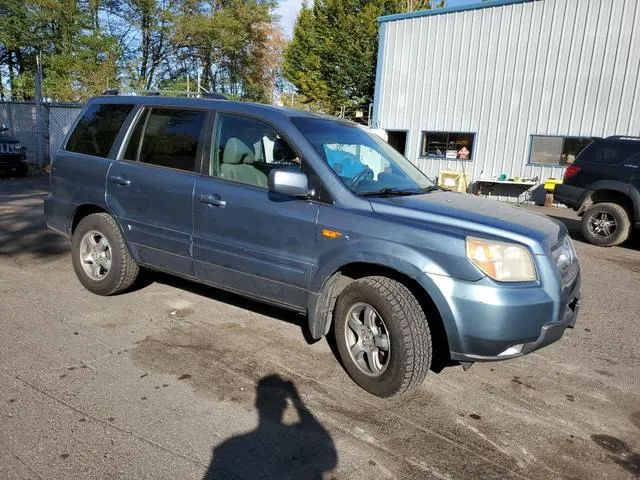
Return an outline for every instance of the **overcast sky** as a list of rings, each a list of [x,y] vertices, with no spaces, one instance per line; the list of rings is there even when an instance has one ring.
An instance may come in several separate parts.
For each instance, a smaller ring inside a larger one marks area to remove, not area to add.
[[[281,0],[276,13],[281,17],[280,22],[288,39],[291,38],[293,26],[303,2],[303,0]],[[481,3],[482,0],[446,0],[446,7],[452,7],[475,3]],[[313,3],[313,0],[308,0],[309,5]]]

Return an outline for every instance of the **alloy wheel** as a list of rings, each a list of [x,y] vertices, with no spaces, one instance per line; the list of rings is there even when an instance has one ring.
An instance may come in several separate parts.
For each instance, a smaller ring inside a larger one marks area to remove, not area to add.
[[[90,230],[81,239],[79,252],[80,260],[83,270],[92,280],[97,281],[103,280],[108,274],[111,268],[112,260],[110,244],[105,236],[97,230]]]
[[[588,227],[590,232],[594,235],[601,238],[607,238],[611,236],[615,233],[617,226],[616,221],[614,216],[607,212],[600,211],[598,212],[594,212],[590,217],[588,221]]]
[[[382,374],[387,369],[390,358],[390,338],[388,330],[382,317],[373,306],[362,302],[352,305],[347,314],[347,322],[345,322],[345,337],[351,358],[360,370],[367,375],[376,377]]]

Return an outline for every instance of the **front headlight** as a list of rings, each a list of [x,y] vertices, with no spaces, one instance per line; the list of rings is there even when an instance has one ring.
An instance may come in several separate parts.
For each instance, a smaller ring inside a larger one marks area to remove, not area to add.
[[[474,237],[466,237],[466,252],[467,258],[483,272],[492,279],[503,282],[521,282],[537,280],[537,275],[532,256],[526,247],[516,244],[482,239]]]
[[[17,152],[18,151],[22,149],[22,147],[21,143],[14,143],[13,146],[14,144],[14,148]]]

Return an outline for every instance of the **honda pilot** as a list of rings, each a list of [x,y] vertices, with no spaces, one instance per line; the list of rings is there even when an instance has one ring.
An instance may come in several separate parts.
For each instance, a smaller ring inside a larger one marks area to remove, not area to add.
[[[52,162],[50,191],[44,206],[48,226],[71,240],[73,268],[81,284],[96,295],[112,295],[129,290],[142,268],[162,271],[306,314],[309,333],[315,340],[333,334],[343,367],[358,385],[376,396],[387,397],[418,388],[433,363],[441,359],[467,367],[476,362],[503,360],[522,356],[558,340],[577,320],[581,270],[565,226],[528,210],[441,189],[430,181],[420,170],[381,139],[350,122],[291,109],[223,100],[157,97],[107,96],[90,100]]]

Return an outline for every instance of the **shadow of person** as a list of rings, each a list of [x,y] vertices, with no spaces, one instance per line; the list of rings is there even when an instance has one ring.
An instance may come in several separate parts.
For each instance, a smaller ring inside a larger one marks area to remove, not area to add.
[[[231,438],[214,448],[211,462],[203,480],[236,479],[323,479],[323,473],[333,470],[337,463],[337,452],[330,434],[315,418],[305,405],[292,382],[285,381],[276,374],[261,379],[256,388],[256,405],[259,415],[259,424],[255,430],[243,435]],[[299,416],[299,422],[292,424],[283,423],[285,411],[290,401]]]

